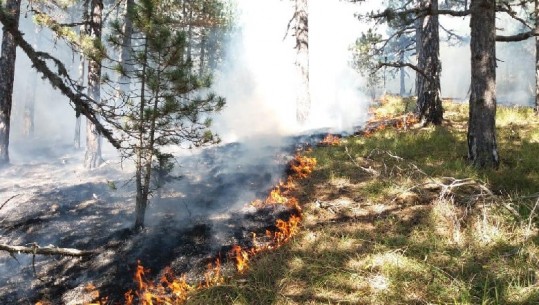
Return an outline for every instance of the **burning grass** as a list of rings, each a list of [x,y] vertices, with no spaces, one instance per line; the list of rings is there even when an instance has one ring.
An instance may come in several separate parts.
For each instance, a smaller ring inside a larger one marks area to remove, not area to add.
[[[256,200],[250,204],[259,208],[279,205],[285,206],[289,212],[285,213],[287,217],[277,219],[273,228],[266,230],[265,234],[260,236],[252,232],[252,246],[233,245],[229,252],[225,254],[224,261],[233,264],[239,274],[245,274],[249,269],[254,257],[263,252],[273,251],[280,248],[292,239],[299,231],[299,227],[302,220],[302,210],[294,194],[300,181],[308,177],[313,171],[316,165],[316,159],[298,154],[290,162],[286,182],[281,182],[273,188],[265,200]],[[201,282],[196,283],[188,282],[186,274],[178,275],[173,272],[172,267],[168,267],[161,271],[159,280],[155,281],[150,269],[145,268],[139,260],[132,278],[137,288],[125,292],[123,302],[113,304],[132,305],[173,305],[184,304],[188,299],[190,295],[198,291],[222,285],[230,280],[230,275],[225,276],[222,268],[221,253],[215,260],[207,265],[206,271]],[[93,300],[89,302],[85,302],[84,305],[107,305],[111,303],[107,297],[101,297],[99,292],[92,284],[88,284],[84,293]],[[34,305],[47,305],[52,304],[47,301],[41,300]]]
[[[445,102],[447,123],[440,127],[412,128],[405,132],[396,128],[386,128],[373,133],[368,137],[343,138],[338,145],[321,145],[308,155],[317,159],[317,166],[308,179],[296,182],[297,192],[303,194],[305,202],[301,232],[289,243],[250,262],[250,269],[223,286],[197,291],[186,304],[456,304],[539,304],[539,221],[538,212],[539,164],[534,156],[539,148],[538,133],[539,121],[529,109],[501,108],[498,114],[499,145],[502,163],[498,171],[479,171],[467,165],[465,136],[466,106]]]

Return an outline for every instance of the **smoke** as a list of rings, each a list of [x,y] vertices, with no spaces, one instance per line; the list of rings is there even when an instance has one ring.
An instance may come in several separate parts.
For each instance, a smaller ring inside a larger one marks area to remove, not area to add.
[[[290,32],[284,40],[288,24],[294,12],[293,1],[257,0],[237,0],[239,11],[239,29],[229,46],[225,65],[216,78],[215,91],[228,99],[227,107],[216,119],[215,126],[226,142],[263,134],[288,135],[319,128],[331,128],[337,131],[351,131],[354,126],[362,125],[367,116],[368,100],[360,90],[363,78],[349,67],[350,55],[349,49],[364,27],[353,15],[359,6],[339,1],[317,0],[309,2],[309,39],[312,112],[306,125],[300,126],[295,122],[298,75],[295,64],[294,38]]]

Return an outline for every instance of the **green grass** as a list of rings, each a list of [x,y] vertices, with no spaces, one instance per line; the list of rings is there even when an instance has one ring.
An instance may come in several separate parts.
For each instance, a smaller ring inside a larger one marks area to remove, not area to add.
[[[539,304],[539,206],[534,210],[539,190],[539,163],[536,156],[539,151],[539,120],[530,109],[499,107],[497,121],[499,150],[502,162],[498,170],[480,171],[468,164],[466,141],[467,106],[445,102],[445,123],[441,127],[412,128],[406,131],[387,129],[366,137],[348,137],[335,147],[318,147],[308,154],[317,158],[318,166],[309,179],[302,181],[297,196],[305,207],[302,231],[290,243],[279,249],[254,258],[249,272],[229,278],[225,284],[196,292],[187,304],[471,304]],[[406,108],[394,97],[375,111],[398,116]]]

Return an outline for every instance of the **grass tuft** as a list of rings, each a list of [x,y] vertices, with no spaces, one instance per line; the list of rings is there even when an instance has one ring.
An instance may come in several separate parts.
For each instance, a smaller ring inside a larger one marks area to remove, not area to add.
[[[300,183],[298,191],[304,204],[302,231],[288,245],[254,259],[248,272],[231,279],[226,284],[198,292],[189,299],[188,304],[484,304],[508,304],[512,305],[539,304],[539,192],[539,163],[534,156],[539,149],[539,120],[529,108],[499,107],[497,121],[498,141],[502,163],[498,170],[480,171],[468,164],[466,142],[467,106],[444,101],[446,122],[440,127],[412,128],[405,131],[388,128],[366,137],[348,137],[338,145],[314,148],[309,156],[317,159],[317,166],[310,178]],[[414,101],[403,101],[396,97],[386,97],[374,112],[378,118],[402,114]]]

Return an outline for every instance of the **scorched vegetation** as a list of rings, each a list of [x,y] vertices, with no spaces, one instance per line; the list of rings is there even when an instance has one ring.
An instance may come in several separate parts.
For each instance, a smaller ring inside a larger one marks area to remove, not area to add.
[[[531,108],[501,107],[496,115],[500,147],[504,157],[497,171],[479,171],[466,161],[466,134],[467,106],[448,101],[444,102],[446,121],[440,126],[420,128],[410,124],[399,124],[400,128],[391,127],[392,118],[404,119],[402,109],[409,109],[399,97],[383,97],[380,108],[372,109],[376,118],[366,128],[372,132],[341,139],[338,143],[316,147],[309,155],[317,159],[318,165],[310,178],[299,183],[300,202],[309,202],[304,208],[304,219],[300,233],[286,246],[252,261],[251,270],[223,285],[204,290],[192,296],[186,304],[534,304],[539,302],[538,274],[539,266],[537,188],[539,167],[534,153],[539,147],[539,122]]]

